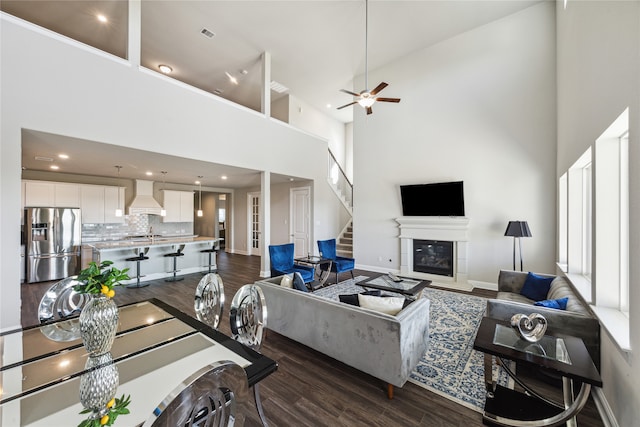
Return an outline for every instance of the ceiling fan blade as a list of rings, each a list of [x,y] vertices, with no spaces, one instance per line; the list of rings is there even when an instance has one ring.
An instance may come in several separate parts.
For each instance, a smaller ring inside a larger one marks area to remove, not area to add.
[[[340,89],[340,91],[351,95],[354,96],[358,97],[361,95],[344,89]]]
[[[371,95],[375,95],[386,87],[388,86],[388,84],[384,82],[381,82],[379,85],[370,92]]]
[[[372,107],[366,107],[366,111],[367,115],[373,114],[372,113]]]
[[[387,102],[399,103],[401,99],[399,98],[383,98],[380,97],[376,98],[376,101]]]
[[[339,107],[336,108],[339,110],[346,107],[350,106],[357,103],[357,101],[353,101],[353,102],[343,105]]]

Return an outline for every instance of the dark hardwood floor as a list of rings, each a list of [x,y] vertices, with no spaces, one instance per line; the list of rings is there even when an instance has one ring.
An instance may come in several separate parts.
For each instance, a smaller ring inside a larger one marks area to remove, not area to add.
[[[381,381],[269,330],[261,352],[278,362],[280,368],[276,372],[261,382],[261,395],[265,413],[271,426],[443,426],[478,427],[483,425],[481,414],[410,383],[401,388],[396,388],[394,400],[387,400],[385,386]],[[192,273],[179,282],[152,281],[150,286],[138,289],[128,288],[118,288],[115,300],[119,305],[151,298],[158,298],[190,315],[194,316],[193,301],[196,286],[202,275]],[[226,308],[238,288],[259,279],[260,258],[256,257],[221,253],[218,259],[219,273],[223,280],[225,289]],[[37,324],[37,307],[42,296],[51,283],[22,284],[22,325],[27,326]],[[602,422],[591,398],[588,404],[578,417],[578,424],[583,427],[603,427]],[[256,412],[249,415],[247,426],[261,426]],[[472,294],[491,298],[496,292],[475,289]],[[229,335],[228,314],[225,312],[220,330]],[[554,393],[556,399],[561,400],[560,391],[542,383],[546,393]],[[372,277],[379,274],[356,269],[354,274]],[[122,426],[126,426],[126,418],[117,421]],[[185,372],[186,378],[192,372]]]

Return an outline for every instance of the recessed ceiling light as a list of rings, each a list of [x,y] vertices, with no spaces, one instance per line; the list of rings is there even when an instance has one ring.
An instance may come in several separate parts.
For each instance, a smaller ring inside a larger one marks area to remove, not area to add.
[[[56,165],[51,165],[50,168],[54,170],[58,170],[60,168]]]
[[[62,153],[57,156],[61,159],[67,159],[70,157],[67,155]]]
[[[107,17],[106,16],[102,14],[98,14],[96,17],[98,20],[99,21],[103,23],[107,23],[108,21]]]
[[[240,74],[246,75],[248,74],[248,70],[244,69],[243,68],[240,72],[242,73]]]
[[[201,182],[197,180],[196,182],[195,180],[195,184],[197,185],[201,184]]]
[[[329,104],[326,104],[326,108],[331,108],[331,104],[327,103]]]
[[[151,176],[154,174],[150,171],[147,171],[146,174],[147,176]]]
[[[173,71],[172,67],[168,66],[169,65],[160,64],[158,67],[161,72],[165,74],[169,74]]]
[[[238,83],[238,82],[237,78],[232,75],[228,72],[225,72],[226,75],[230,81],[232,83],[237,85]]]
[[[289,181],[294,181],[294,178],[289,178]]]
[[[223,180],[227,180],[227,176],[226,175],[222,175],[224,176],[221,176],[222,181]]]

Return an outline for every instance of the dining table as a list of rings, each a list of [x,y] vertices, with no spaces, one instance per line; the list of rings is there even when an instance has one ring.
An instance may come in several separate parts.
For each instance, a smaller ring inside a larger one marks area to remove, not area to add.
[[[118,329],[110,353],[119,374],[116,396],[130,396],[129,413],[118,418],[115,425],[136,426],[145,422],[160,403],[186,378],[203,367],[218,361],[231,361],[241,366],[246,373],[250,388],[277,370],[277,362],[201,322],[195,318],[158,299],[150,299],[120,306]],[[88,371],[86,366],[89,356],[82,343],[78,318],[75,317],[0,333],[0,426],[78,426],[88,415],[79,413],[84,409],[79,397],[80,380]]]

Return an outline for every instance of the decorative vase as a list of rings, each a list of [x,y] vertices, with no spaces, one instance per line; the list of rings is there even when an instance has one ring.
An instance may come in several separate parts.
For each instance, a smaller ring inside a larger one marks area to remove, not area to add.
[[[79,318],[81,338],[89,356],[98,356],[103,354],[109,352],[113,343],[118,325],[119,315],[118,307],[112,299],[102,295],[94,295],[82,310]]]
[[[80,376],[80,402],[85,409],[91,410],[91,419],[98,419],[105,415],[109,410],[107,407],[108,402],[115,397],[119,382],[119,374],[116,366],[113,362],[112,355],[108,352],[98,356],[90,356],[85,365],[87,372]]]

